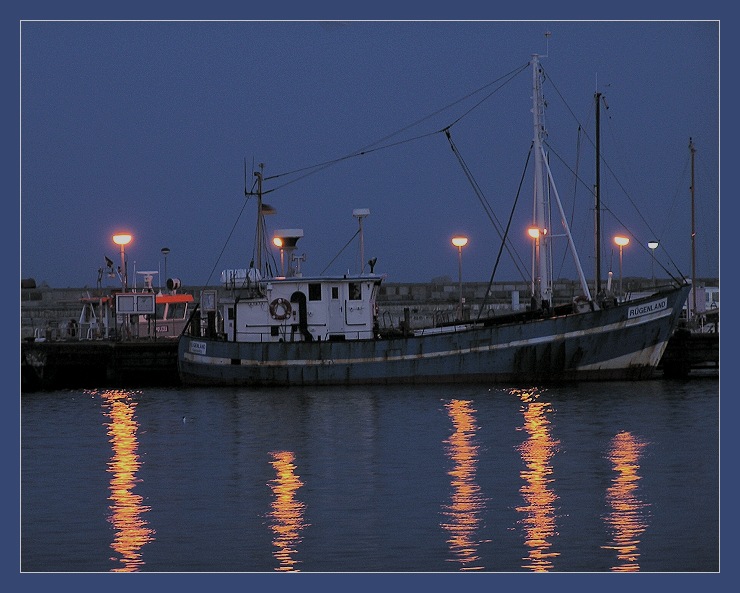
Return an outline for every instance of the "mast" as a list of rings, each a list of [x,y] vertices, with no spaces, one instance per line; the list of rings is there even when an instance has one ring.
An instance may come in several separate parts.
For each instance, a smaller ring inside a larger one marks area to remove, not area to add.
[[[544,139],[547,134],[544,124],[544,100],[542,92],[543,75],[539,63],[539,56],[535,54],[532,58],[533,92],[533,115],[535,166],[533,220],[535,228],[530,230],[530,234],[534,239],[533,274],[538,290],[533,291],[534,304],[538,307],[549,308],[552,302],[551,254],[552,250],[552,240],[555,236],[550,227],[550,195],[552,195],[558,208],[561,223],[576,266],[582,291],[587,300],[591,301],[591,294],[582,269],[552,173],[543,149]]]
[[[595,97],[596,127],[595,131],[596,141],[596,166],[595,189],[595,292],[597,296],[601,293],[601,260],[600,256],[601,242],[600,207],[600,103],[601,93],[596,92]]]
[[[262,262],[263,234],[264,224],[262,198],[262,170],[253,173],[257,180],[257,208],[256,251],[257,258],[256,269],[262,272]],[[260,169],[262,169],[263,164],[260,164]]]
[[[262,273],[262,247],[264,243],[265,214],[262,202],[262,171],[264,167],[264,163],[260,163],[260,170],[253,173],[257,180],[257,231],[255,234],[257,241],[257,264],[256,269]],[[244,164],[244,196],[253,196],[253,193],[247,191],[247,162],[245,159]]]
[[[696,312],[696,265],[695,242],[696,233],[695,228],[695,176],[694,178],[695,168],[694,163],[696,150],[694,146],[692,138],[690,136],[689,147],[691,155],[691,184],[690,188],[691,192],[691,247],[692,253],[691,257],[692,261],[692,287],[691,291],[692,297],[689,301],[688,310],[688,320],[691,320],[693,312]]]
[[[533,274],[535,280],[535,302],[538,307],[549,307],[551,300],[551,282],[548,271],[548,262],[550,250],[550,242],[547,237],[548,229],[548,223],[546,217],[546,202],[547,198],[544,155],[542,145],[546,133],[544,123],[544,100],[542,94],[542,75],[539,63],[539,56],[535,54],[532,58],[533,98],[533,138],[535,159],[533,221],[538,232],[535,241],[535,248]]]

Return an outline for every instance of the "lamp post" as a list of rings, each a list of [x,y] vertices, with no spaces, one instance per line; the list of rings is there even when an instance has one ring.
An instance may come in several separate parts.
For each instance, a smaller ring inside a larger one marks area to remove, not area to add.
[[[165,287],[167,284],[167,257],[170,252],[170,248],[164,247],[160,250],[164,257],[164,267]],[[160,288],[161,286],[161,277],[160,279]]]
[[[539,269],[539,248],[540,244],[539,240],[540,234],[539,228],[535,227],[530,227],[527,230],[529,236],[534,240],[532,254],[532,276],[531,289],[532,297],[538,304],[541,300],[540,287],[540,279],[538,271]]]
[[[623,247],[629,244],[629,238],[621,236],[615,236],[614,241],[619,247],[619,264],[620,278],[619,291],[623,299],[623,269],[622,265],[623,261]]]
[[[651,274],[654,288],[656,284],[655,279],[654,265],[655,259],[655,251],[660,243],[656,240],[648,241],[648,246],[651,251]]]
[[[452,237],[452,244],[458,248],[459,278],[459,320],[463,320],[463,299],[462,276],[462,247],[466,246],[469,238],[461,236]]]
[[[284,268],[284,253],[283,242],[280,237],[273,237],[273,244],[280,249],[281,272],[281,276],[285,277]]]
[[[127,290],[127,272],[124,247],[132,241],[132,235],[128,234],[120,233],[113,236],[113,242],[120,246],[122,276],[122,288],[125,293]]]

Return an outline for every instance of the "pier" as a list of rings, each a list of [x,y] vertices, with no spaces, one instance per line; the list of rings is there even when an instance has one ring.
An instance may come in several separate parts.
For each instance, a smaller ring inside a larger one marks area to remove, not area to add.
[[[108,341],[53,341],[21,343],[21,390],[26,391],[81,388],[128,388],[158,386],[179,386],[177,367],[177,340],[157,341],[112,342]]]

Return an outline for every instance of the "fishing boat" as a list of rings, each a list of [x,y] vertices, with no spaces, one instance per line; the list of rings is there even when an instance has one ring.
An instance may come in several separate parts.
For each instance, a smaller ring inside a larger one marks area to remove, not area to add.
[[[166,291],[155,290],[152,281],[155,271],[136,272],[144,277],[144,288],[125,293],[113,292],[96,296],[88,294],[81,297],[81,310],[78,321],[73,320],[67,325],[66,332],[68,338],[80,340],[95,340],[178,339],[186,326],[195,304],[193,295],[179,290],[182,282],[177,278],[167,278]],[[155,306],[153,314],[123,314],[116,311],[116,296],[121,294],[138,295],[153,295]]]
[[[184,385],[259,386],[291,386],[465,382],[542,382],[584,380],[626,380],[651,378],[675,327],[691,286],[685,279],[637,300],[624,301],[604,290],[592,295],[580,264],[556,188],[544,145],[545,130],[540,55],[531,58],[534,168],[534,200],[532,233],[534,240],[531,306],[527,310],[483,319],[462,320],[436,327],[385,331],[379,327],[378,295],[384,276],[375,273],[375,261],[369,261],[369,271],[331,276],[304,276],[300,270],[300,259],[291,254],[303,234],[301,229],[286,229],[278,235],[282,256],[288,255],[289,269],[268,276],[262,272],[260,247],[264,242],[263,171],[255,171],[257,203],[257,265],[225,271],[221,277],[223,291],[203,290],[199,305],[178,344],[178,371]],[[553,302],[550,206],[554,203],[559,209],[558,215],[579,275],[580,293],[568,303]],[[353,210],[360,223],[370,210]]]

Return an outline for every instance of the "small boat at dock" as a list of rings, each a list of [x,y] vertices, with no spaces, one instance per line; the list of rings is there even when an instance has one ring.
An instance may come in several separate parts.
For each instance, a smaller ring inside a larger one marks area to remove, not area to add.
[[[168,278],[166,291],[153,288],[152,279],[155,272],[140,272],[145,278],[144,287],[139,290],[125,291],[114,289],[107,292],[98,287],[97,294],[86,293],[80,297],[80,313],[78,318],[69,320],[57,328],[37,329],[31,339],[36,342],[51,341],[123,341],[162,339],[175,340],[181,335],[195,306],[194,295],[180,290],[181,282],[178,278]],[[117,298],[126,295],[132,298],[145,295],[153,300],[154,308],[150,314],[125,314],[117,310]]]

